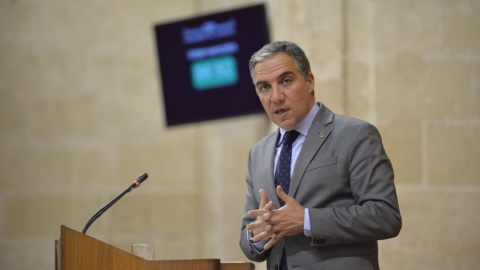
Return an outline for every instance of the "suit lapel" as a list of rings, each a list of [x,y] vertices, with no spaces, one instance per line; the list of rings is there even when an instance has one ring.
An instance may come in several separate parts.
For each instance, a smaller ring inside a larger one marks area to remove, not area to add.
[[[308,165],[319,150],[322,145],[328,137],[332,131],[333,125],[329,125],[333,122],[333,113],[328,108],[321,104],[320,109],[315,118],[308,132],[307,136],[297,159],[291,181],[289,193],[289,196],[295,197],[297,191],[302,179]]]

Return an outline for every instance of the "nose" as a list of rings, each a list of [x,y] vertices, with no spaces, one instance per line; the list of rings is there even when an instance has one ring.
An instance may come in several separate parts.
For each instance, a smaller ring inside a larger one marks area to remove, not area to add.
[[[276,85],[273,85],[271,91],[271,101],[275,103],[278,103],[283,101],[284,99],[284,93],[282,88]]]

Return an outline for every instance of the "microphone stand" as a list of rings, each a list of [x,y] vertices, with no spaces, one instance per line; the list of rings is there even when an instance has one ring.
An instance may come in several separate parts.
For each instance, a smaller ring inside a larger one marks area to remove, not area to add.
[[[144,181],[148,178],[148,174],[144,173],[138,177],[137,178],[131,185],[120,194],[94,214],[87,223],[81,232],[85,234],[88,229],[95,220],[97,219],[107,210],[120,199],[126,194],[128,193],[139,186]]]

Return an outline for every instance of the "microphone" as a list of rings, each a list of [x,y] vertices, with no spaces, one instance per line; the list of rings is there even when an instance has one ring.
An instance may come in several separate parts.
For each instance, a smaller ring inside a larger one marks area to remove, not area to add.
[[[83,229],[81,232],[85,234],[88,229],[94,221],[98,218],[107,210],[127,193],[135,189],[139,186],[148,178],[148,174],[147,173],[143,173],[143,174],[139,176],[133,181],[131,185],[120,194],[111,201],[92,216]]]
[[[130,191],[136,188],[142,184],[148,177],[148,175],[147,173],[143,173],[143,174],[137,177],[132,183],[129,187]]]

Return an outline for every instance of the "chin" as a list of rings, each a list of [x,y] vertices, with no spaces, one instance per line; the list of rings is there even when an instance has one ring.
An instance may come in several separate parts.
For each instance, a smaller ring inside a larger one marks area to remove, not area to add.
[[[293,125],[289,123],[276,123],[277,125],[278,126],[288,131],[294,128],[294,125]]]

